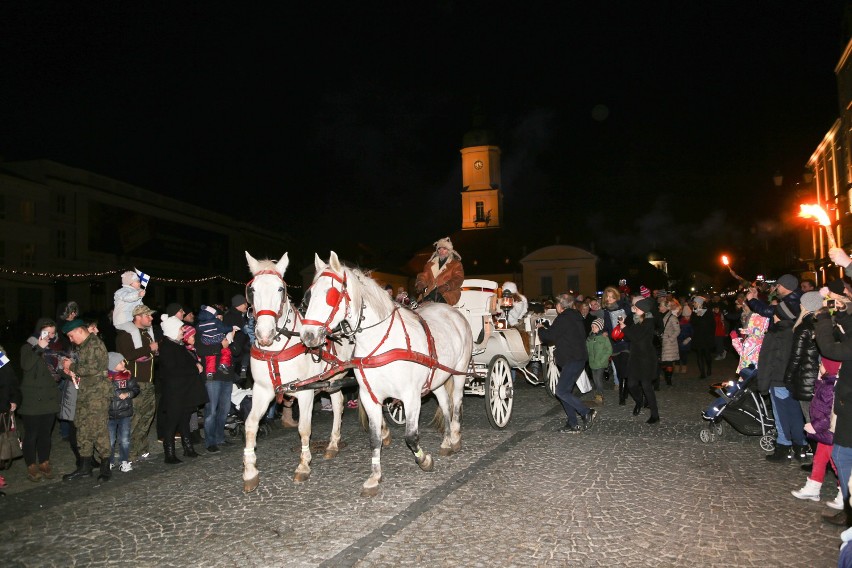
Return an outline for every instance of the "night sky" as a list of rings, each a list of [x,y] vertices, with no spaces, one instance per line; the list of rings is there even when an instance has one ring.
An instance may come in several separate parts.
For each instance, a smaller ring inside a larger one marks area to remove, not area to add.
[[[320,252],[354,240],[411,251],[460,228],[460,146],[478,104],[501,145],[506,224],[536,247],[556,240],[609,254],[643,253],[654,247],[686,269],[709,269],[721,249],[735,250],[763,223],[775,223],[796,205],[791,192],[776,191],[771,178],[777,169],[792,183],[838,114],[834,69],[843,50],[842,1],[683,2],[436,2],[411,8],[399,3],[328,2],[288,3],[260,9],[216,2],[72,3],[25,2],[3,8],[0,31],[3,64],[0,85],[0,152],[7,160],[48,159],[89,170],[287,232]]]

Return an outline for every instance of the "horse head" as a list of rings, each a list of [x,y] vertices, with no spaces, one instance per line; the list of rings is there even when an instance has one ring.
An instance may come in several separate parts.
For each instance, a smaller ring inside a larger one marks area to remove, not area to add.
[[[246,298],[253,307],[256,320],[255,332],[257,344],[262,347],[268,347],[273,343],[278,327],[278,320],[289,311],[289,301],[283,276],[289,263],[288,255],[286,252],[277,263],[270,260],[256,260],[246,251],[246,257],[249,269],[253,276],[246,286]]]
[[[313,348],[323,345],[326,337],[345,319],[350,315],[351,296],[348,288],[347,273],[333,250],[327,263],[323,262],[315,253],[315,276],[308,294],[307,308],[302,322],[301,335],[302,342],[308,347]]]

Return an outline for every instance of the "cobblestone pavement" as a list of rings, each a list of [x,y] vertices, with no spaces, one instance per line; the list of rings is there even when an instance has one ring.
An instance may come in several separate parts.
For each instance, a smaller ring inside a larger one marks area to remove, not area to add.
[[[28,483],[19,459],[8,472],[9,494],[0,500],[2,566],[295,566],[552,566],[611,567],[738,566],[835,567],[840,529],[819,521],[825,503],[795,500],[789,493],[803,484],[806,476],[797,466],[766,463],[756,437],[744,437],[729,428],[716,443],[700,442],[701,412],[713,399],[707,388],[713,379],[697,379],[691,374],[659,392],[661,424],[646,426],[647,412],[634,419],[631,404],[619,407],[615,393],[609,390],[593,430],[577,436],[558,433],[565,417],[556,401],[541,388],[518,384],[513,420],[504,432],[489,428],[482,398],[466,396],[462,452],[452,457],[438,457],[439,435],[425,424],[436,406],[432,399],[424,403],[422,441],[437,463],[432,474],[420,471],[401,438],[402,427],[394,426],[392,445],[383,452],[384,481],[376,498],[360,498],[360,488],[369,473],[368,439],[351,410],[344,415],[344,439],[349,444],[334,461],[315,455],[312,477],[300,486],[292,482],[299,444],[295,431],[277,428],[259,443],[260,488],[248,495],[242,491],[240,445],[175,466],[163,465],[161,451],[129,473],[114,472],[112,481],[100,485],[93,479]],[[315,441],[330,431],[330,413],[315,411]],[[70,451],[57,441],[54,462],[70,472]],[[733,361],[718,362],[714,379],[731,376]],[[834,477],[829,473],[822,495],[824,501],[834,498]]]

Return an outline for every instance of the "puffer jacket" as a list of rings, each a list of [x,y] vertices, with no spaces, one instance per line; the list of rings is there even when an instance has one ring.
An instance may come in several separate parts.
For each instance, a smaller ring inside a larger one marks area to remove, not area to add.
[[[109,407],[109,419],[119,419],[133,416],[133,399],[140,393],[140,387],[130,372],[125,370],[120,372],[109,371],[108,375],[114,386],[115,392]],[[120,399],[119,395],[128,392],[131,396],[124,399]]]
[[[758,389],[761,394],[767,394],[770,387],[784,387],[784,378],[792,347],[793,328],[794,322],[790,320],[785,320],[776,323],[766,334],[758,358]]]
[[[816,344],[813,320],[813,314],[807,314],[793,331],[792,349],[784,378],[784,383],[794,399],[801,401],[810,401],[814,395],[814,385],[819,373],[819,352]]]
[[[845,362],[840,369],[835,386],[833,406],[837,417],[833,443],[837,445],[852,449],[852,364],[847,364],[852,358],[852,335],[842,335],[836,338],[834,323],[830,317],[819,315],[814,324],[816,335],[817,344],[823,356],[832,360]],[[852,318],[845,311],[835,314],[834,320],[845,329],[852,330]]]
[[[809,408],[810,422],[816,433],[814,434],[807,433],[808,438],[827,445],[833,445],[833,432],[830,431],[831,414],[834,402],[834,393],[837,376],[825,374],[815,382],[814,395]]]

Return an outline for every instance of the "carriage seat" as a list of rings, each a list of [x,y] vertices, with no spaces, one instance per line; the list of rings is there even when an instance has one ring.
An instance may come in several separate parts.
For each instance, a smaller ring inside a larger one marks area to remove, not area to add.
[[[498,286],[495,281],[480,279],[465,279],[462,285],[461,296],[456,306],[463,312],[470,325],[475,345],[485,345],[492,331],[491,316],[496,310],[496,291]]]

